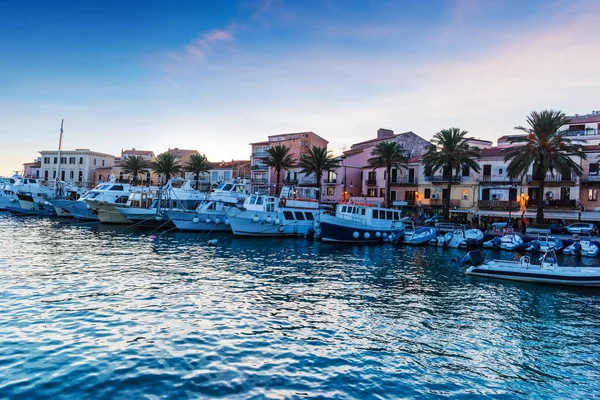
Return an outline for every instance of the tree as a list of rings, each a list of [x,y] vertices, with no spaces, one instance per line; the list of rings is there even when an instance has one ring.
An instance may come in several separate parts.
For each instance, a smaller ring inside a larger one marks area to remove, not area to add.
[[[279,193],[280,187],[279,188],[281,170],[289,169],[295,166],[295,163],[292,157],[289,153],[291,149],[284,145],[278,145],[270,147],[266,151],[267,155],[262,162],[267,166],[274,168],[276,172],[276,195],[280,194]]]
[[[462,169],[469,168],[478,173],[480,169],[478,163],[474,160],[479,158],[479,150],[469,146],[465,137],[469,133],[458,128],[449,128],[441,130],[435,134],[422,159],[425,175],[430,176],[440,169],[448,175],[448,184],[447,188],[448,192],[445,203],[444,217],[447,221],[449,217],[451,191],[453,175],[453,171],[457,171],[457,176]]]
[[[157,174],[161,174],[165,176],[167,181],[169,180],[172,174],[180,173],[182,168],[177,160],[175,155],[171,153],[167,152],[168,153],[163,153],[158,156],[156,162],[154,169]]]
[[[576,156],[586,159],[586,155],[583,151],[582,146],[572,142],[585,142],[584,140],[570,139],[567,135],[567,131],[558,131],[561,127],[568,124],[569,120],[562,111],[544,110],[540,112],[533,111],[526,118],[529,128],[518,126],[514,128],[527,134],[510,138],[510,143],[518,145],[508,148],[503,151],[505,162],[511,161],[507,168],[507,175],[511,178],[521,177],[527,173],[531,166],[533,175],[539,183],[537,199],[537,210],[536,219],[537,223],[542,223],[544,218],[543,209],[543,201],[545,182],[549,172],[553,177],[555,170],[568,177],[572,172],[578,176],[582,176],[582,169],[579,164],[572,160],[570,156]]]
[[[123,173],[130,174],[134,187],[137,183],[137,179],[140,173],[146,172],[147,164],[143,157],[138,155],[132,155],[134,156],[127,157],[123,166]]]
[[[198,154],[194,154],[190,156],[190,157],[188,162],[186,166],[186,170],[194,173],[195,177],[196,185],[196,189],[198,189],[199,174],[203,173],[208,173],[212,168],[211,164],[208,161],[205,155]]]
[[[318,198],[320,201],[321,195],[321,180],[324,171],[330,171],[336,169],[339,163],[334,157],[331,152],[325,147],[312,146],[312,148],[308,150],[304,157],[299,161],[300,172],[308,175],[315,174],[317,179]]]
[[[391,168],[408,169],[407,164],[408,158],[402,146],[397,141],[385,141],[377,144],[371,153],[372,157],[367,160],[369,166],[374,169],[384,167],[386,170],[386,202],[389,207],[392,203],[390,187],[391,181]]]

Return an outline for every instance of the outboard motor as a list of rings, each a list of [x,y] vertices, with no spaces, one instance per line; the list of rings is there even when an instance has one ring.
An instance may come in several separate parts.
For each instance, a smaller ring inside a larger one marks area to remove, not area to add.
[[[495,237],[492,241],[492,247],[495,248],[500,248],[501,242],[501,238],[499,237]]]
[[[477,266],[483,264],[484,260],[483,254],[481,250],[475,250],[468,252],[465,256],[461,257],[453,258],[452,261],[456,267],[461,267],[467,264],[469,264],[473,266]]]
[[[576,242],[574,243],[573,244],[573,248],[576,255],[581,255],[582,250],[582,246],[581,246],[580,242]]]

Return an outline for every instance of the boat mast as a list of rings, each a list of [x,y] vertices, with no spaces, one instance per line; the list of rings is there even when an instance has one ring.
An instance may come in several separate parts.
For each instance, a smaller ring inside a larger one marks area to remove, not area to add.
[[[58,163],[57,180],[60,180],[61,164],[61,153],[62,145],[63,129],[64,119],[62,119],[61,122],[60,134],[59,138],[58,153]]]

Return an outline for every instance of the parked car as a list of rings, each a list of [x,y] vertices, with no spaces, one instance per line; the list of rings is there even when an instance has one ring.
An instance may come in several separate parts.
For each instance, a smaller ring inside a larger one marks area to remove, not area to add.
[[[575,223],[566,227],[567,231],[571,234],[590,234],[592,233],[594,229],[594,225],[590,223]]]
[[[556,223],[553,223],[549,224],[550,233],[555,234],[568,234],[569,232],[566,226]]]
[[[508,222],[504,221],[505,222],[495,222],[491,224],[491,227],[495,229],[502,229],[507,228]]]

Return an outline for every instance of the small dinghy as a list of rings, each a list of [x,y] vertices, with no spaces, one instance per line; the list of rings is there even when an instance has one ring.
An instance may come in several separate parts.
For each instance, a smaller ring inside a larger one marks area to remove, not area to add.
[[[483,242],[484,238],[483,232],[478,229],[469,229],[465,230],[463,227],[459,227],[450,232],[445,235],[436,237],[430,241],[430,244],[440,247],[459,248],[470,248],[478,246]]]
[[[577,286],[587,286],[600,287],[600,268],[590,267],[560,267],[557,263],[557,257],[554,250],[550,249],[540,258],[541,264],[539,265],[531,264],[529,256],[522,256],[519,261],[497,260],[484,261],[482,251],[472,251],[462,258],[453,260],[459,266],[470,264],[470,267],[466,270],[466,274],[471,275],[519,281]]]
[[[521,250],[525,248],[525,244],[522,238],[518,234],[514,233],[509,233],[500,237],[496,237],[493,239],[485,242],[481,245],[485,248],[489,248],[506,250],[513,251]]]
[[[563,242],[558,238],[548,235],[544,233],[540,233],[537,239],[530,242],[526,248],[527,251],[533,251],[537,252],[544,253],[552,249],[559,253],[562,250],[564,246]]]
[[[563,250],[563,254],[584,256],[589,257],[594,257],[598,254],[599,250],[598,246],[591,241],[589,237],[579,239],[569,246],[568,246]]]
[[[436,238],[437,234],[437,229],[430,227],[425,227],[415,228],[414,224],[405,226],[404,237],[403,243],[411,245],[424,245],[428,244],[431,240]]]

